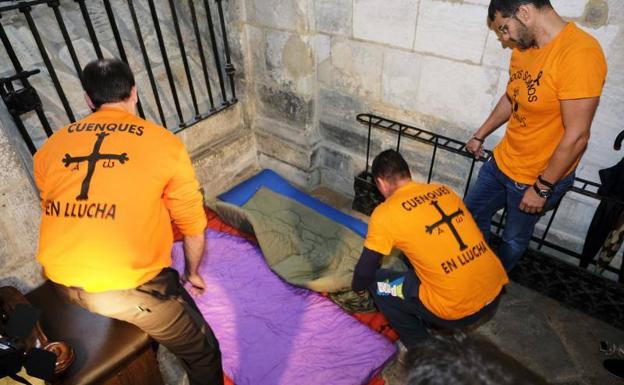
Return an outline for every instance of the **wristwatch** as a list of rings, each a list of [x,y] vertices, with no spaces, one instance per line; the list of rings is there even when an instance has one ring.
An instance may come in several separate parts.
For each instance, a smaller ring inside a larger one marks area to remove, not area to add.
[[[554,186],[554,184],[543,179],[542,175],[539,175],[538,178],[537,178],[540,183],[548,188],[552,189]]]
[[[536,184],[538,183],[534,183],[533,186],[533,187],[535,191],[539,197],[547,199],[548,198],[552,195],[552,190],[550,189],[542,189]]]

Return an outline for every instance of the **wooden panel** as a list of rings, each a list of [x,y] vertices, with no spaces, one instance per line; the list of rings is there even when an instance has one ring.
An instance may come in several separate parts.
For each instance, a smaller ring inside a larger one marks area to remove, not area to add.
[[[155,353],[151,348],[146,349],[124,368],[106,381],[101,385],[164,385],[158,366]]]

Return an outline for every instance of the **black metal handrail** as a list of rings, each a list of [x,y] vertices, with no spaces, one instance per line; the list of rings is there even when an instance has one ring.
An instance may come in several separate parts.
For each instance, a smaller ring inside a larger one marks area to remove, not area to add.
[[[491,150],[484,150],[484,156],[478,160],[474,156],[466,151],[464,142],[428,131],[412,126],[385,118],[369,114],[362,113],[357,115],[357,121],[368,126],[366,165],[365,172],[368,173],[370,157],[370,151],[372,127],[379,128],[388,132],[397,133],[397,141],[396,150],[399,151],[402,137],[406,137],[419,142],[434,146],[433,154],[430,164],[427,182],[431,182],[433,170],[438,148],[443,149],[456,154],[459,154],[472,159],[471,167],[465,188],[464,195],[466,194],[469,188],[472,174],[477,161],[487,161],[492,155]]]
[[[438,149],[445,150],[462,156],[471,160],[471,166],[465,187],[464,196],[467,194],[474,171],[475,164],[479,161],[483,162],[488,160],[492,155],[491,150],[484,150],[484,156],[478,160],[466,150],[466,143],[461,141],[376,115],[361,112],[356,118],[358,122],[368,127],[365,175],[369,170],[370,154],[372,127],[397,134],[396,151],[400,148],[402,137],[422,143],[433,146],[433,150],[427,182],[431,182],[433,169]],[[541,250],[543,246],[580,260],[581,254],[566,247],[547,240],[549,232],[560,207],[561,199],[556,205],[541,236],[532,236],[531,240],[537,242],[537,249]],[[577,177],[569,191],[600,201],[609,201],[624,206],[624,201],[598,194],[597,190],[602,186],[598,183]],[[620,282],[624,282],[624,270],[608,266],[605,270],[618,274]],[[497,233],[502,229],[505,214],[504,210],[499,220],[492,222],[498,228]]]
[[[51,51],[42,38],[36,20],[32,15],[33,8],[47,6],[52,12],[51,17],[56,23],[68,52],[77,78],[81,79],[81,66],[85,64],[80,62],[66,25],[61,4],[68,6],[72,4],[80,11],[90,41],[97,58],[103,58],[103,42],[99,39],[90,15],[90,8],[101,7],[105,12],[113,38],[115,48],[105,47],[117,51],[120,59],[128,63],[128,53],[123,41],[137,41],[137,56],[141,56],[149,82],[149,87],[137,87],[141,93],[151,88],[157,115],[146,117],[168,128],[166,111],[177,117],[171,131],[178,132],[237,103],[234,78],[235,70],[231,60],[222,0],[202,0],[206,18],[202,23],[197,16],[197,8],[202,2],[176,2],[172,0],[147,0],[148,10],[139,16],[133,0],[126,1],[131,22],[125,36],[118,26],[116,14],[123,10],[111,7],[110,0],[34,0],[30,1],[18,1],[0,7],[0,21],[5,14],[18,11],[23,15],[37,47],[38,52],[69,122],[75,122],[74,108],[67,96],[65,85],[59,79],[51,57]],[[156,37],[175,111],[167,111],[163,105],[161,95],[165,87],[157,84],[152,65],[154,61],[150,58],[144,42],[145,25],[138,20],[151,20]],[[16,75],[29,73],[29,76],[17,76],[27,94],[38,94],[28,79],[33,73],[25,70],[19,57],[5,31],[5,26],[0,22],[0,39]],[[172,23],[177,46],[176,52],[167,52],[160,19],[157,12],[165,9],[170,17],[167,21]],[[20,115],[30,112],[18,107],[7,105],[31,153],[36,150],[33,140]],[[19,98],[13,98],[11,94],[22,90],[12,84],[12,75],[3,77],[1,87],[5,90],[4,101],[19,102]],[[184,70],[184,81],[174,77],[170,59],[174,57],[181,58]],[[41,104],[37,109],[33,107],[47,136],[51,135],[52,131]],[[194,33],[195,41],[192,45],[182,37],[181,22],[189,20],[188,30]],[[206,88],[208,110],[200,110],[196,89]],[[192,117],[184,116],[180,96],[190,94],[190,107]],[[195,54],[201,61],[201,70],[194,74],[188,58]],[[143,104],[139,101],[137,108],[139,116],[146,118]],[[194,82],[194,75],[203,78],[203,82]],[[213,15],[209,2],[214,2],[216,9]],[[213,93],[214,83],[218,81],[218,91]],[[217,107],[215,97],[220,97],[221,102]],[[218,79],[212,79],[210,73],[216,74]],[[157,8],[155,1],[160,1],[161,8]],[[229,93],[226,87],[226,76],[229,83]],[[206,57],[211,55],[213,59],[212,64]]]

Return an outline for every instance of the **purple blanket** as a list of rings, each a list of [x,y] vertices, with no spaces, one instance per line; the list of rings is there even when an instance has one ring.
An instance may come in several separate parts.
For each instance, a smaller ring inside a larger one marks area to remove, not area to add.
[[[223,233],[206,231],[207,248],[200,271],[207,285],[207,292],[195,301],[217,337],[221,347],[224,371],[238,385],[291,385],[295,384],[352,385],[364,384],[394,355],[395,347],[387,340],[344,312],[329,300],[314,292],[293,286],[283,281],[268,268],[258,247],[244,239]],[[182,245],[176,242],[172,251],[173,267],[182,273],[184,264]]]

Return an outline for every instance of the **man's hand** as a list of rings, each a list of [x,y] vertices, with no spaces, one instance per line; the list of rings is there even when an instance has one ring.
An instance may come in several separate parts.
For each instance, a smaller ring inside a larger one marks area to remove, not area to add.
[[[465,145],[467,150],[470,154],[474,155],[477,160],[483,156],[483,143],[473,137],[467,141]]]
[[[192,286],[191,286],[189,291],[193,296],[197,296],[202,295],[205,291],[206,285],[202,277],[198,274],[185,274],[184,279],[185,282],[189,282]]]
[[[494,109],[486,120],[481,126],[466,143],[465,146],[466,150],[477,159],[483,157],[484,151],[483,147],[484,141],[488,136],[502,125],[508,121],[512,113],[512,104],[507,94],[503,94],[500,98]]]
[[[546,199],[539,196],[532,187],[528,187],[519,206],[520,210],[530,214],[538,214],[542,212]]]
[[[205,245],[204,233],[184,237],[183,244],[186,266],[183,281],[190,282],[192,286],[190,289],[191,294],[195,296],[201,295],[205,290],[206,286],[202,277],[197,273],[200,265]]]

